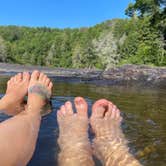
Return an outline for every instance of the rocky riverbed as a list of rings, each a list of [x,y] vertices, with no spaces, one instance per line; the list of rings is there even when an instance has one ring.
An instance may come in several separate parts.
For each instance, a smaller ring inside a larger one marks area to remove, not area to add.
[[[56,79],[60,81],[77,82],[93,83],[97,84],[110,85],[134,85],[162,87],[166,88],[166,67],[152,67],[140,65],[125,65],[120,67],[112,68],[106,71],[101,70],[87,69],[72,69],[56,68],[52,68],[37,66],[29,66],[14,64],[0,63],[0,75],[9,75],[14,74],[20,72],[27,71],[31,72],[36,69],[43,72],[47,74],[54,79]]]

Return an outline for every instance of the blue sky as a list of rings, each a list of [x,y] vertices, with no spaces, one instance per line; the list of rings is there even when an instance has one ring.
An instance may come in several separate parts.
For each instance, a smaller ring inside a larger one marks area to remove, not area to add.
[[[83,27],[92,26],[98,23],[100,23],[106,20],[114,18],[125,18],[124,11],[130,2],[132,2],[135,0],[4,0],[0,2],[0,25],[12,25],[29,26],[33,27],[34,26],[38,26],[42,27],[43,26],[60,28],[64,28],[68,27],[72,28],[77,27]]]

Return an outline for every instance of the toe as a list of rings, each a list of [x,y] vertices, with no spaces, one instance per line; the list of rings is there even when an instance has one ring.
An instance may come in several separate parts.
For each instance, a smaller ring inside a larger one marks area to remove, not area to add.
[[[53,83],[51,81],[48,86],[48,88],[51,92],[53,85]]]
[[[117,122],[122,122],[123,119],[121,115],[120,116],[120,111],[116,106],[115,108],[115,120],[119,121]]]
[[[108,105],[108,100],[104,99],[99,99],[101,100],[97,100],[93,105],[93,109],[95,109],[95,108],[100,106],[107,107]]]
[[[111,119],[116,119],[116,109],[117,109],[115,105],[113,105],[111,113]]]
[[[16,77],[11,77],[10,82],[14,82],[15,78]]]
[[[120,110],[117,108],[115,112],[115,116],[116,120],[119,120],[120,118]]]
[[[49,86],[50,80],[48,77],[45,81],[46,86]]]
[[[92,109],[92,117],[95,118],[104,118],[105,110],[105,108],[101,106],[98,107],[94,108],[96,109]]]
[[[7,84],[8,86],[11,85],[11,80],[12,79],[8,80]]]
[[[78,115],[85,116],[87,116],[88,107],[87,103],[84,98],[80,97],[76,97],[74,101],[75,105]]]
[[[66,115],[66,109],[64,105],[62,105],[60,109],[60,111],[62,115]]]
[[[23,72],[23,81],[26,82],[30,80],[30,76],[29,72]]]
[[[105,99],[101,99],[97,101],[93,104],[92,109],[92,118],[103,118],[105,113],[107,110],[106,108],[108,107],[108,101]]]
[[[60,124],[60,122],[64,117],[64,116],[61,110],[58,110],[57,113],[57,120]]]
[[[63,117],[62,111],[60,110],[58,110],[57,113],[57,117],[58,119]]]
[[[111,116],[113,105],[110,101],[108,104],[108,110],[105,114],[105,118],[107,119],[111,117]]]
[[[11,77],[9,81],[7,83],[8,86],[12,85],[15,81],[15,77]]]
[[[14,78],[14,81],[17,82],[22,80],[22,73],[18,73]]]
[[[42,81],[45,85],[46,87],[47,85],[47,79],[50,79],[47,77],[48,76],[44,74]]]
[[[39,80],[38,79],[40,74],[39,71],[36,70],[32,73],[31,78],[33,81]]]
[[[43,81],[44,75],[45,77],[44,73],[40,73],[39,80],[39,81]]]
[[[68,100],[65,104],[66,112],[67,114],[72,115],[73,114],[72,103],[69,101]]]

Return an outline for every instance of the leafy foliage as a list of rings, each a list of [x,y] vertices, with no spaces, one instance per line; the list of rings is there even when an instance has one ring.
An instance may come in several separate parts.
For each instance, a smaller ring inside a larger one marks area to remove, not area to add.
[[[7,58],[6,47],[4,41],[1,37],[0,35],[0,62],[5,62]]]
[[[24,64],[42,65],[55,67],[76,68],[96,68],[107,69],[113,66],[127,63],[138,64],[144,64],[160,66],[166,66],[166,0],[136,0],[135,3],[130,3],[125,12],[131,18],[127,19],[119,19],[109,20],[95,26],[87,28],[87,27],[72,29],[67,28],[65,29],[54,29],[45,27],[41,28],[34,28],[11,26],[0,26],[0,62],[6,62]]]

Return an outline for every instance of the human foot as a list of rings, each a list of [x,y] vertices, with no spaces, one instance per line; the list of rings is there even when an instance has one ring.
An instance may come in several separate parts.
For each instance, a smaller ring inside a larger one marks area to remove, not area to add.
[[[22,73],[24,74],[20,73],[19,73],[10,79],[7,83],[7,88],[5,96],[1,99],[0,104],[2,108],[6,114],[11,115],[15,115],[22,111],[24,108],[23,101],[26,94],[27,94],[30,77],[30,74],[27,72]]]
[[[46,101],[50,99],[52,91],[53,84],[50,80],[44,73],[40,73],[39,71],[34,71],[31,76],[31,78],[29,84],[28,91],[28,95],[27,108],[29,112],[34,113],[41,113],[41,110],[46,103]]]
[[[90,143],[88,139],[88,118],[87,114],[88,108],[86,101],[81,97],[77,97],[74,101],[76,109],[76,113],[73,112],[72,105],[69,101],[64,104],[57,113],[58,122],[59,126],[59,137],[58,141],[61,151],[59,155],[59,162],[60,166],[66,165],[73,166],[83,165],[90,166],[94,165],[91,152]]]
[[[99,158],[102,161],[104,165],[108,166],[112,166],[123,165],[128,166],[130,165],[135,166],[140,165],[138,161],[128,152],[127,141],[124,136],[124,135],[120,126],[122,119],[119,109],[111,102],[104,99],[103,99],[96,101],[92,108],[92,114],[90,119],[90,123],[93,131],[95,135],[95,137],[93,141],[93,147],[94,153],[98,159]]]

